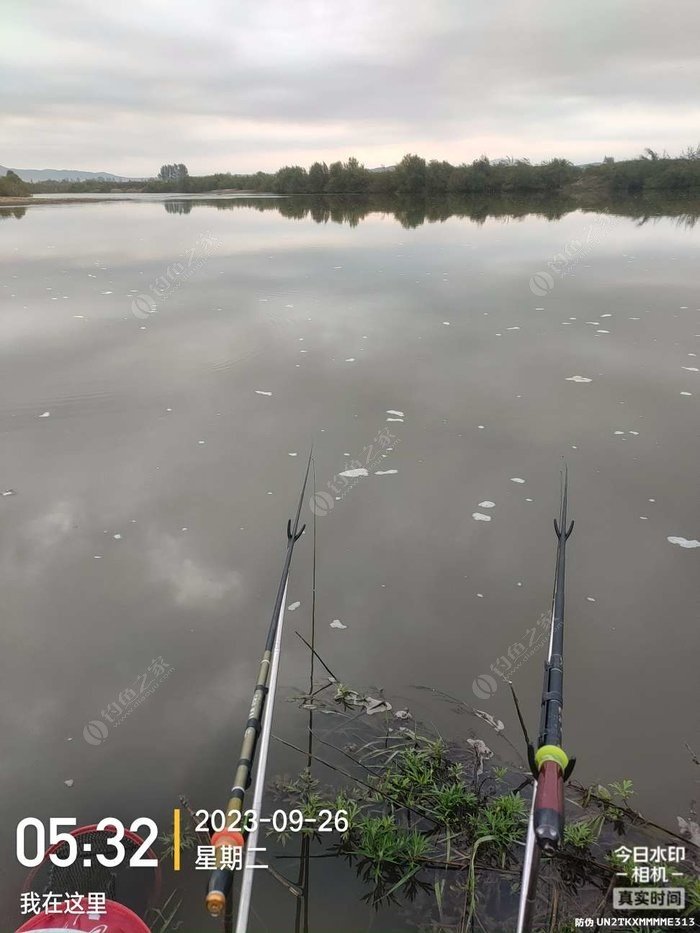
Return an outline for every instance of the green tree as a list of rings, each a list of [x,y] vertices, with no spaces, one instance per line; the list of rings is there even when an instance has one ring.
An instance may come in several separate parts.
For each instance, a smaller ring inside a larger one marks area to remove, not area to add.
[[[338,194],[343,193],[347,190],[345,186],[346,180],[343,165],[339,160],[330,164],[329,171],[329,177],[326,186],[326,192]]]
[[[423,194],[426,188],[427,170],[425,159],[413,154],[406,154],[396,168],[394,176],[396,184],[396,192],[402,194]]]
[[[451,176],[454,170],[452,165],[445,161],[432,160],[427,164],[426,177],[426,187],[429,194],[445,194],[449,188]]]
[[[27,183],[23,182],[19,176],[13,170],[8,170],[6,175],[0,178],[0,196],[11,197],[26,197],[31,195],[31,189]]]
[[[310,168],[308,172],[308,179],[309,191],[315,194],[324,192],[329,179],[329,169],[325,162],[321,163],[317,161]]]
[[[189,176],[187,166],[181,163],[177,164],[166,164],[162,165],[157,177],[161,181],[178,184],[182,184]]]
[[[354,194],[363,194],[367,192],[370,182],[370,174],[363,165],[361,165],[355,157],[350,157],[347,162],[343,164],[343,173],[345,177],[345,191]]]
[[[308,192],[308,178],[306,170],[299,166],[286,166],[278,171],[274,178],[273,189],[276,193],[293,194],[302,194]]]

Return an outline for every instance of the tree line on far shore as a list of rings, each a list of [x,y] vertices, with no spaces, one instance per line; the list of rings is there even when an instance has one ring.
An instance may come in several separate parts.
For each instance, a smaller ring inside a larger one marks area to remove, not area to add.
[[[25,182],[12,170],[8,170],[5,176],[0,176],[0,197],[27,197],[31,195],[32,191],[32,186]]]
[[[27,187],[38,192],[120,191],[125,189],[158,192],[200,193],[221,190],[235,190],[286,195],[316,194],[337,195],[392,195],[422,197],[453,195],[553,194],[575,189],[595,189],[614,195],[626,195],[658,190],[680,193],[700,188],[700,145],[674,158],[648,149],[636,159],[617,162],[608,157],[600,164],[579,167],[560,157],[536,165],[525,159],[508,158],[492,161],[484,155],[469,164],[453,165],[446,161],[428,160],[409,153],[394,167],[370,170],[352,156],[345,162],[315,162],[308,170],[301,166],[285,166],[275,173],[190,175],[183,163],[162,166],[158,176],[144,183],[82,182],[42,182]]]

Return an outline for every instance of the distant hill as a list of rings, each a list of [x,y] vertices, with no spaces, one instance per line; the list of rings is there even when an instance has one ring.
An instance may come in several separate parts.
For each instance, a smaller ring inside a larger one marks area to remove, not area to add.
[[[93,172],[73,170],[61,170],[47,169],[39,170],[14,168],[12,169],[23,181],[34,182],[54,180],[59,181],[80,181],[99,180],[117,182],[139,181],[143,179],[129,178],[106,172]],[[0,177],[7,174],[8,168],[0,165]]]

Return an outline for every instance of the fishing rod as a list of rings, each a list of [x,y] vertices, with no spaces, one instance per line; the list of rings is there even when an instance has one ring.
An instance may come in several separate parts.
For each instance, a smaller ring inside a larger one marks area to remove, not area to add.
[[[559,849],[563,838],[565,818],[564,809],[564,782],[571,776],[576,758],[569,759],[562,747],[563,667],[563,642],[564,630],[566,545],[574,526],[573,521],[567,526],[568,470],[565,463],[561,476],[561,495],[559,519],[554,519],[554,528],[557,538],[556,570],[552,601],[551,623],[548,655],[545,661],[538,740],[536,751],[531,742],[514,692],[517,714],[527,742],[529,763],[534,777],[533,796],[529,819],[522,876],[517,933],[529,933],[532,927],[541,852],[550,856]]]
[[[298,527],[313,454],[310,451],[294,522],[290,519],[287,524],[287,548],[272,615],[246,725],[230,798],[225,810],[227,829],[212,834],[211,840],[214,850],[217,867],[211,872],[206,899],[206,907],[211,916],[220,918],[226,910],[233,884],[233,871],[227,864],[231,848],[245,848],[242,879],[235,933],[246,933],[255,863],[255,844],[257,839],[271,729],[289,572],[295,544],[304,532],[306,526]],[[247,832],[244,817],[244,803],[256,757],[259,750],[252,806],[255,827]]]

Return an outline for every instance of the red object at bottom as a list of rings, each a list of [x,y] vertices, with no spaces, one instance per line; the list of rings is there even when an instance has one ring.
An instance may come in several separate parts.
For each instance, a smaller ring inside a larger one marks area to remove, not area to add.
[[[16,931],[19,933],[55,933],[55,931],[82,931],[82,933],[150,933],[149,929],[137,915],[121,904],[107,900],[105,912],[101,915],[56,913],[35,915]]]

